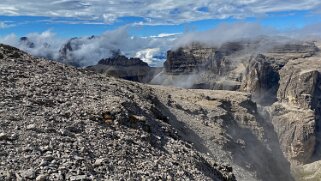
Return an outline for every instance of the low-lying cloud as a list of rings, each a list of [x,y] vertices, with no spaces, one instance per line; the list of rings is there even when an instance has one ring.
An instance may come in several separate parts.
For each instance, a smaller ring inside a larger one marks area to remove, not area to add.
[[[59,39],[55,34],[50,31],[46,31],[42,33],[33,33],[26,35],[27,39],[23,42],[21,37],[17,37],[15,34],[11,34],[7,36],[0,38],[0,42],[6,44],[16,47],[31,54],[35,56],[44,57],[51,59],[58,59],[59,53],[58,53],[60,48],[64,41],[63,39]]]
[[[113,51],[118,50],[123,54],[129,57],[137,57],[142,58],[142,60],[154,66],[158,66],[165,58],[164,54],[174,41],[173,36],[149,37],[141,37],[131,36],[128,32],[128,27],[123,27],[113,31],[108,31],[98,36],[74,38],[70,40],[60,39],[53,33],[50,30],[42,33],[34,33],[26,35],[27,38],[21,38],[13,34],[0,38],[0,42],[14,46],[35,56],[44,57],[70,64],[82,67],[96,64],[101,59],[110,57]],[[65,52],[62,51],[63,47],[67,47]]]
[[[239,22],[241,23],[224,23],[219,25],[213,29],[201,32],[192,32],[186,33],[177,39],[174,44],[172,48],[176,49],[177,48],[187,46],[194,42],[196,42],[212,47],[219,47],[223,44],[227,42],[246,40],[255,40],[259,38],[264,38],[269,41],[278,42],[284,42],[296,40],[320,40],[321,36],[321,24],[316,24],[307,26],[300,29],[288,30],[281,31],[271,27],[263,26],[257,23]],[[267,45],[263,45],[266,47]]]

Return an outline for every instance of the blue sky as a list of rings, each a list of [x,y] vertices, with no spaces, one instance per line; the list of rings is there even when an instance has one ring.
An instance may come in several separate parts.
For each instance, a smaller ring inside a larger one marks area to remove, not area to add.
[[[284,0],[280,1],[272,0],[236,0],[232,1],[226,0],[201,0],[197,2],[187,0],[183,1],[165,0],[157,2],[146,0],[118,0],[120,1],[106,0],[85,1],[79,0],[44,0],[41,2],[33,0],[26,0],[22,2],[19,0],[3,0],[0,3],[0,37],[13,33],[19,36],[24,36],[30,33],[38,32],[39,33],[49,30],[56,33],[60,37],[66,38],[83,36],[98,35],[106,31],[113,30],[123,26],[129,26],[128,30],[131,35],[144,36],[148,36],[157,35],[163,33],[178,33],[194,31],[202,31],[211,29],[222,23],[250,22],[277,29],[278,30],[287,30],[291,29],[302,28],[307,25],[316,24],[321,22],[321,2],[318,0],[307,0],[303,1],[295,0]]]

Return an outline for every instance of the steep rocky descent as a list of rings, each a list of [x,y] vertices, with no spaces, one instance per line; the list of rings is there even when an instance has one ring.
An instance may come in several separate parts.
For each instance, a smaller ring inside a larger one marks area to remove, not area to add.
[[[290,174],[290,165],[284,157],[279,145],[277,134],[274,132],[272,124],[260,114],[256,105],[251,99],[250,94],[231,91],[180,89],[159,86],[155,86],[155,92],[161,103],[158,107],[164,107],[166,108],[162,115],[169,118],[169,123],[177,128],[178,132],[181,136],[194,144],[198,150],[207,153],[216,160],[221,160],[232,165],[237,180],[293,180]],[[181,122],[185,124],[188,129],[193,131],[192,133],[182,126]]]
[[[259,54],[255,49],[247,49],[250,54],[246,55],[244,48],[235,49],[228,53],[219,53],[220,60],[228,60],[235,63],[228,67],[233,69],[223,73],[223,78],[230,80],[232,76],[238,82],[242,82],[240,90],[251,93],[253,100],[265,106],[268,112],[264,112],[267,120],[270,120],[273,125],[282,151],[293,167],[311,162],[315,160],[320,160],[321,150],[320,141],[321,133],[320,108],[319,104],[320,100],[320,57],[319,49],[314,42],[288,42],[279,44],[271,44],[269,48]],[[178,49],[178,55],[175,59],[175,53],[171,53],[170,61],[164,64],[169,67],[159,77],[166,81],[160,82],[166,85],[176,85],[176,82],[183,82],[182,87],[194,87],[199,82],[199,88],[214,89],[218,87],[208,86],[209,81],[200,76],[205,73],[199,70],[207,70],[212,67],[205,63],[211,58],[199,58],[202,57],[213,57],[220,51],[208,48],[195,47],[193,48],[185,48]],[[219,73],[212,70],[207,72],[206,76],[211,75],[217,83],[220,79],[216,79]],[[197,52],[198,59],[190,52]],[[184,63],[186,56],[188,61]],[[183,68],[179,66],[181,61]],[[207,53],[198,53],[202,51]],[[191,83],[185,86],[187,82]],[[184,68],[185,64],[188,69]],[[227,88],[222,86],[220,88]]]
[[[151,67],[140,59],[138,58],[127,58],[126,56],[122,55],[121,55],[119,51],[116,51],[111,58],[108,58],[100,60],[97,65],[87,67],[87,69],[97,71],[95,72],[102,73],[107,74],[107,75],[128,80],[146,83],[150,82],[151,79],[157,74],[161,71],[161,68]]]
[[[201,180],[234,180],[231,168],[213,162],[193,149],[192,145],[183,140],[177,133],[176,127],[168,123],[168,119],[160,114],[162,110],[152,88],[139,84],[91,73],[66,66],[62,64],[35,58],[16,49],[5,45],[0,45],[0,152],[0,180],[102,180],[106,179],[123,180],[134,179]]]
[[[301,164],[308,163],[314,160],[320,160],[321,156],[320,141],[321,132],[320,128],[321,124],[320,116],[321,110],[320,104],[321,98],[321,78],[320,74],[321,70],[321,59],[317,56],[309,58],[293,60],[288,62],[280,72],[280,86],[277,95],[279,103],[275,103],[272,107],[272,120],[280,139],[280,141],[283,150],[289,159],[295,164]]]

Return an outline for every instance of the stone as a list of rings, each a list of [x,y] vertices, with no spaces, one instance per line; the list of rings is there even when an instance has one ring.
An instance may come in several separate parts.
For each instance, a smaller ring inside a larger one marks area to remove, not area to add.
[[[96,166],[99,166],[103,164],[103,161],[104,163],[106,159],[102,158],[98,159],[96,159],[94,165],[94,166],[98,167]]]
[[[36,130],[36,125],[34,124],[30,124],[28,125],[27,125],[26,129],[29,130]]]
[[[0,141],[7,140],[9,139],[8,135],[5,133],[0,133]]]
[[[36,181],[46,181],[48,176],[44,174],[41,174],[36,177]]]
[[[79,175],[75,176],[72,176],[70,177],[70,181],[83,181],[87,179],[87,176],[85,175]]]
[[[36,174],[34,169],[27,169],[29,170],[22,171],[21,174],[22,177],[28,179],[32,179],[36,178]]]

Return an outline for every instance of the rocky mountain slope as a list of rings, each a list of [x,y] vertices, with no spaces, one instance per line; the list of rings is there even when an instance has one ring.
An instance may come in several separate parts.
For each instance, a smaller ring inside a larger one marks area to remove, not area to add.
[[[38,59],[7,45],[0,45],[0,160],[0,180],[103,180],[107,179],[120,180],[136,179],[141,180],[147,179],[156,180],[234,180],[232,168],[215,162],[207,156],[197,151],[194,146],[181,137],[177,125],[171,124],[173,120],[162,114],[168,110],[162,105],[153,88],[144,85],[108,77],[104,75],[92,73],[42,59]],[[185,124],[176,122],[183,129]]]
[[[133,179],[204,180],[309,180],[317,179],[320,172],[317,167],[321,159],[320,126],[320,79],[321,65],[318,45],[310,42],[298,42],[274,44],[264,50],[259,46],[262,42],[243,41],[227,43],[218,48],[203,47],[198,44],[168,52],[168,57],[163,72],[154,77],[151,83],[198,89],[186,89],[153,85],[146,85],[109,77],[111,68],[116,71],[118,77],[144,82],[140,73],[145,75],[143,69],[149,67],[137,59],[129,59],[120,55],[113,58],[101,60],[99,65],[88,68],[95,71],[77,69],[53,62],[34,58],[14,48],[2,45],[0,51],[1,85],[0,116],[1,120],[0,137],[1,175],[3,179],[17,178],[58,180],[105,179]],[[204,88],[221,90],[199,90]],[[131,78],[124,76],[131,74]],[[119,70],[130,70],[123,72]]]

